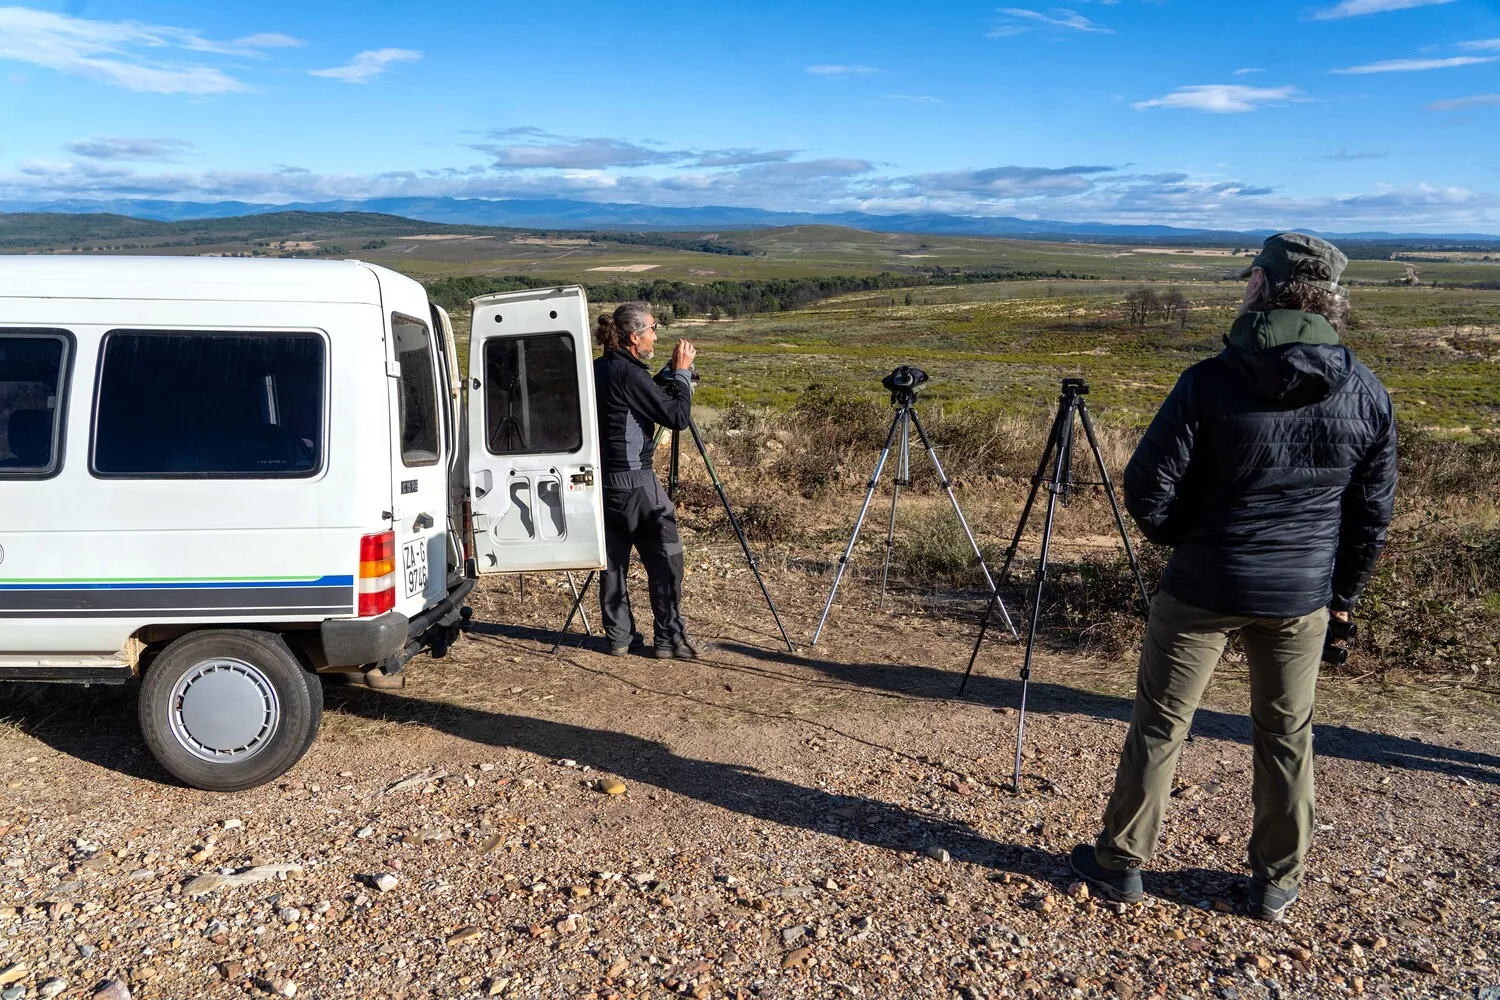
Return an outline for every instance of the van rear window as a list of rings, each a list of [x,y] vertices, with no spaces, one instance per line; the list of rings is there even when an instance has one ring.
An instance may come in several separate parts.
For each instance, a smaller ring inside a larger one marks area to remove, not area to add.
[[[306,477],[316,474],[322,465],[325,369],[325,341],[316,334],[176,332],[118,330],[107,333],[102,346],[95,415],[92,467],[96,475],[113,477],[218,478]]]
[[[59,463],[63,381],[68,361],[69,339],[59,331],[0,331],[0,477],[41,477],[55,472]]]
[[[426,324],[399,314],[392,314],[395,356],[401,367],[399,383],[399,410],[401,434],[401,451],[403,464],[409,467],[433,465],[439,460],[439,445],[437,388],[431,341]]]
[[[565,333],[508,338],[491,338],[484,344],[486,439],[490,454],[505,455],[576,452],[583,444],[577,361],[572,337]]]

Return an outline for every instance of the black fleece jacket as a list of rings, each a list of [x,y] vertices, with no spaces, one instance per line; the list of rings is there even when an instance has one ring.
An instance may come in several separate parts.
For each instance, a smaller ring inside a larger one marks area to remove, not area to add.
[[[690,370],[664,369],[654,380],[645,364],[624,351],[607,350],[593,362],[599,431],[601,436],[601,463],[605,487],[630,488],[638,485],[651,475],[655,428],[659,424],[674,430],[686,430],[690,416],[693,390]]]
[[[1147,539],[1174,548],[1160,587],[1181,601],[1216,612],[1257,617],[1294,617],[1325,607],[1350,610],[1367,584],[1386,539],[1397,476],[1396,427],[1389,395],[1371,371],[1357,360],[1320,315],[1287,310],[1241,315],[1220,355],[1192,366],[1179,378],[1126,468],[1123,482],[1126,506]]]

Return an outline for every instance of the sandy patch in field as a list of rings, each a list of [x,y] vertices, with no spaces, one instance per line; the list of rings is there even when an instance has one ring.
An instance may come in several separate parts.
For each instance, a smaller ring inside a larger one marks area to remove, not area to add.
[[[448,234],[423,234],[400,237],[398,239],[421,241],[449,241],[472,240],[483,240],[494,239],[494,235]]]
[[[1257,251],[1253,250],[1242,251],[1218,249],[1186,248],[1133,248],[1118,255],[1147,254],[1185,256],[1203,256],[1216,257],[1255,256]]]
[[[586,245],[592,241],[582,238],[550,238],[523,236],[510,239],[509,243],[515,245],[532,245],[550,247],[568,247]]]
[[[631,264],[627,265],[613,265],[599,266],[586,269],[592,272],[620,272],[637,273],[651,270],[656,268],[661,265],[651,264]]]

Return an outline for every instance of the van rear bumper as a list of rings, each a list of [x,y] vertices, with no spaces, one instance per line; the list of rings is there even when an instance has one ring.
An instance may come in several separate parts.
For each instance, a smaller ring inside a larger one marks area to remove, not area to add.
[[[411,623],[405,615],[393,611],[371,619],[332,619],[323,621],[320,628],[322,648],[329,667],[349,667],[382,661],[399,653],[408,641]]]

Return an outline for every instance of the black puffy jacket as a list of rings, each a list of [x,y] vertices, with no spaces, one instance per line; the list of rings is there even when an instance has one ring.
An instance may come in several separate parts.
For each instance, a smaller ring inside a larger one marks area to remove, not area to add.
[[[1147,539],[1174,548],[1160,587],[1181,601],[1219,613],[1259,617],[1295,617],[1326,607],[1349,611],[1363,590],[1386,539],[1397,475],[1396,431],[1390,396],[1371,371],[1354,358],[1321,315],[1287,310],[1241,315],[1220,355],[1192,366],[1180,377],[1127,466],[1123,480],[1126,506]]]

